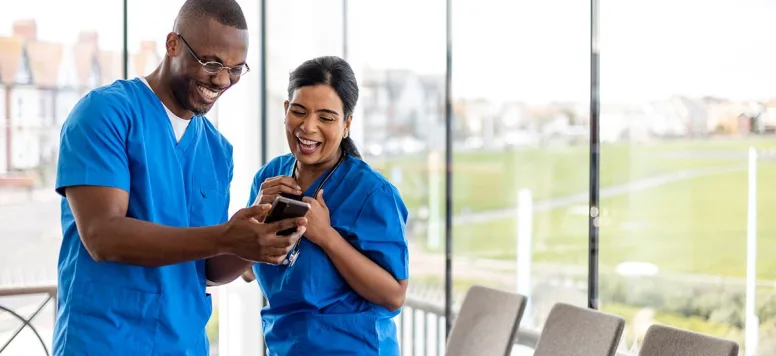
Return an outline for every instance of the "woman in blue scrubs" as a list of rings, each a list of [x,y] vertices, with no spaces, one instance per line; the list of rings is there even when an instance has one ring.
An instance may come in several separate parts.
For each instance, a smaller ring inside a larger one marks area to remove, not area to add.
[[[398,314],[405,299],[408,275],[408,248],[404,233],[408,212],[396,188],[363,160],[349,135],[352,114],[358,98],[358,86],[353,72],[348,63],[338,57],[321,57],[304,62],[289,75],[288,100],[284,102],[286,138],[292,153],[273,159],[255,175],[249,203],[271,203],[279,194],[302,199],[311,205],[304,237],[280,265],[254,264],[253,271],[269,304],[262,312],[263,331],[269,355],[400,355],[396,326],[392,318]]]

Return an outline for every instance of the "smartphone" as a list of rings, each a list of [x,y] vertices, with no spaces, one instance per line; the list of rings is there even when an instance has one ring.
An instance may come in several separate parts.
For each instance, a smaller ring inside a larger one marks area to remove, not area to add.
[[[271,209],[264,221],[266,223],[270,223],[285,219],[304,217],[310,208],[309,204],[304,202],[288,198],[281,196],[279,196],[273,201]],[[276,235],[287,236],[295,232],[297,228],[293,227],[279,232]]]

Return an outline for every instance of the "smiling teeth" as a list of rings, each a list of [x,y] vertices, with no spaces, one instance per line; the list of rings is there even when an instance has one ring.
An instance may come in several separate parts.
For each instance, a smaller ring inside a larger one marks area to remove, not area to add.
[[[298,138],[301,143],[307,145],[314,145],[318,143],[319,142],[304,139],[300,138]]]
[[[202,86],[198,86],[199,91],[206,99],[211,100],[216,98],[218,94],[218,92],[204,87]]]

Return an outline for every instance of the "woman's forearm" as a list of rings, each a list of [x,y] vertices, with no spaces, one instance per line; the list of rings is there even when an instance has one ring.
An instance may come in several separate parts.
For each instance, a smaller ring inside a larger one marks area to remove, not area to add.
[[[368,301],[382,306],[391,311],[398,310],[404,303],[407,285],[407,281],[398,281],[387,271],[365,256],[344,239],[337,231],[332,228],[327,232],[326,244],[320,246],[332,261],[338,271],[353,290]]]

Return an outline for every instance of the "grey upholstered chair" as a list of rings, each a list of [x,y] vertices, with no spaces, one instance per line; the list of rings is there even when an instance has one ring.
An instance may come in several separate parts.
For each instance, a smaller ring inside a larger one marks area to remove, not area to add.
[[[705,335],[689,331],[656,324],[649,327],[646,334],[640,351],[638,356],[737,356],[739,351],[739,345],[735,342]]]
[[[526,298],[518,294],[502,291],[481,286],[472,286],[467,292],[459,313],[456,317],[447,342],[445,356],[455,356],[486,355],[490,356],[509,355],[513,346],[516,333],[526,305]]]
[[[562,303],[558,303],[552,308],[536,346],[534,356],[611,356],[615,355],[625,323],[624,319],[618,316],[608,314],[591,309],[579,307]]]

